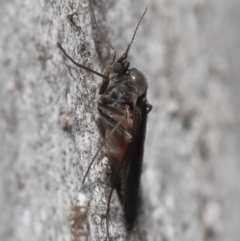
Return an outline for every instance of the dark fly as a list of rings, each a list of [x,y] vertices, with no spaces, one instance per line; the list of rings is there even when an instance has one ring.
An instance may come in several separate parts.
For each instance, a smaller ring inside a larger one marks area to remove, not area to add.
[[[111,189],[108,201],[107,212],[107,234],[109,238],[108,230],[109,216],[109,210],[112,193],[114,189],[116,189],[120,200],[123,206],[127,229],[130,231],[133,227],[136,218],[138,203],[138,194],[142,164],[145,135],[146,129],[147,115],[150,111],[152,107],[148,102],[146,97],[148,85],[146,78],[137,68],[129,68],[130,64],[127,60],[129,50],[134,39],[138,28],[147,10],[145,10],[136,27],[133,36],[124,53],[115,61],[116,56],[116,52],[104,36],[103,36],[113,51],[105,69],[102,74],[74,61],[65,51],[58,42],[58,46],[69,60],[77,66],[103,78],[99,91],[98,108],[99,115],[105,123],[105,140],[100,148],[92,160],[84,177],[83,182],[85,181],[92,164],[104,144],[106,148],[106,153],[111,169]],[[91,3],[90,0],[90,5],[92,12],[94,21],[98,29]]]

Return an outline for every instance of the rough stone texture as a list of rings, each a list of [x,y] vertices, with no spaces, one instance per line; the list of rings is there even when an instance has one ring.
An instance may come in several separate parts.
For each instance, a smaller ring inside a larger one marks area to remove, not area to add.
[[[142,178],[142,205],[135,231],[126,239],[133,240],[182,241],[239,241],[240,233],[240,174],[239,87],[240,36],[239,32],[240,4],[238,0],[221,1],[217,0],[172,1],[166,0],[113,1],[103,0],[94,2],[94,8],[99,24],[119,53],[123,52],[144,9],[148,6],[148,12],[142,23],[130,52],[131,66],[135,66],[147,76],[149,83],[149,102],[154,106],[149,118]],[[92,24],[87,0],[51,1],[13,0],[0,2],[0,73],[0,161],[0,240],[10,241],[15,240],[87,240],[106,240],[105,211],[109,190],[107,162],[100,153],[85,183],[81,183],[89,163],[100,145],[101,139],[96,126],[97,121],[96,98],[101,79],[73,66],[62,54],[56,46],[59,41],[74,59],[99,71],[103,69],[110,50]],[[113,240],[126,240],[121,208],[116,194],[112,200],[110,233]]]

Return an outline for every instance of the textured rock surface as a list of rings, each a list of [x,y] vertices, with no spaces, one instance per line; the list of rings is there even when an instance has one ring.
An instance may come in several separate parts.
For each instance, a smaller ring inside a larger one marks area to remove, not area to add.
[[[238,0],[220,1],[215,0],[173,1],[162,0],[120,1],[101,0],[95,3],[94,8],[99,24],[119,54],[124,50],[145,7],[148,6],[148,12],[142,23],[130,52],[131,66],[136,66],[147,76],[149,83],[149,101],[154,107],[149,116],[142,180],[142,204],[135,232],[128,238],[134,240],[190,241],[238,241],[240,234],[240,175],[239,86],[240,35],[238,29],[240,18],[240,4]],[[101,142],[96,125],[97,117],[96,103],[97,93],[101,80],[83,70],[78,69],[65,59],[57,48],[55,43],[60,42],[71,56],[79,62],[101,71],[107,59],[109,52],[108,46],[102,41],[92,24],[87,0],[52,1],[14,0],[0,2],[0,24],[1,28],[0,43],[0,161],[0,240],[18,240],[86,240],[86,233],[90,240],[106,240],[105,218],[106,202],[108,195],[108,168],[102,152],[91,171],[83,187],[81,181],[89,163]],[[111,211],[111,226],[110,233],[114,240],[125,240],[125,232],[121,209],[116,195],[114,195]]]

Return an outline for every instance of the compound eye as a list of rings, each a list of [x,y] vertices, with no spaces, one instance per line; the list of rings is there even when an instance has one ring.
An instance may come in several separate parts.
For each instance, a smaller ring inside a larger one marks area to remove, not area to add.
[[[123,69],[124,68],[124,64],[119,62],[116,62],[113,67],[113,71],[116,73],[120,73]]]
[[[140,71],[135,68],[132,68],[129,72],[128,76],[129,76],[128,80],[128,84],[133,88],[135,92],[138,96],[142,96],[146,91],[148,86],[146,78]]]

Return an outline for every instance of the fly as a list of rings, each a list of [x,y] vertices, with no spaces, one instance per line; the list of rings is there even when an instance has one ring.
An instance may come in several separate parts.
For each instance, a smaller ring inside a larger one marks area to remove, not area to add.
[[[97,102],[97,107],[100,117],[106,123],[104,131],[105,133],[105,139],[101,146],[93,158],[89,166],[83,179],[84,182],[96,157],[104,145],[106,149],[106,153],[111,169],[111,174],[110,178],[111,188],[108,200],[106,215],[107,225],[107,236],[109,240],[109,211],[112,194],[114,189],[116,189],[124,210],[124,214],[126,221],[126,226],[129,232],[133,227],[136,217],[138,205],[138,193],[140,182],[146,126],[148,113],[151,111],[152,107],[147,100],[147,92],[148,84],[145,76],[137,68],[129,68],[130,64],[127,60],[129,50],[132,44],[139,26],[148,8],[146,8],[139,21],[136,27],[130,42],[127,47],[124,53],[115,61],[116,57],[116,52],[112,46],[107,40],[98,27],[93,10],[91,0],[90,6],[94,21],[98,29],[107,42],[110,47],[113,51],[103,73],[97,72],[88,67],[78,63],[70,57],[59,43],[57,44],[65,56],[74,64],[78,67],[86,70],[98,76],[102,77],[102,83],[99,92],[100,97]]]

